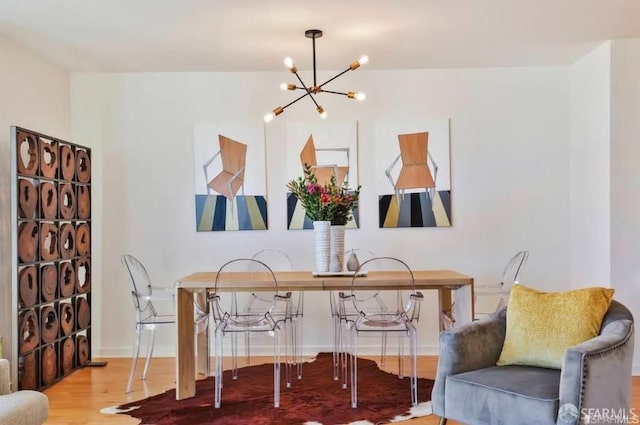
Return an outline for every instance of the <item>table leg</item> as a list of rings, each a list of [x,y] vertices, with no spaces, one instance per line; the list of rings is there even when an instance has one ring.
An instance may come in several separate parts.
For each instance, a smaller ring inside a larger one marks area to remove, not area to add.
[[[439,313],[439,330],[445,330],[451,326],[446,326],[450,320],[452,316],[452,304],[451,289],[442,287],[438,289]]]
[[[189,398],[195,396],[195,360],[194,311],[194,307],[193,294],[190,290],[182,288],[177,288],[176,306],[177,318],[176,326],[177,330],[176,378],[176,399],[179,400]]]
[[[210,372],[209,367],[209,328],[205,329],[199,329],[202,331],[197,334],[197,341],[196,345],[197,349],[196,360],[197,358],[197,372],[206,376],[208,376]],[[199,314],[208,313],[208,307],[206,295],[206,290],[199,290],[194,293],[195,301],[198,305],[200,310],[198,312]]]

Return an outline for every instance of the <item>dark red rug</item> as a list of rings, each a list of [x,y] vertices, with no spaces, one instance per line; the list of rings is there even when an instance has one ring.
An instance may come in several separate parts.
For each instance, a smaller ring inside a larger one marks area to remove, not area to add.
[[[400,380],[396,375],[380,370],[374,361],[358,358],[358,409],[350,408],[350,389],[342,389],[340,381],[334,381],[332,377],[332,354],[320,352],[315,361],[303,364],[303,380],[295,380],[290,388],[284,388],[284,378],[282,382],[280,409],[273,408],[273,364],[266,364],[246,367],[239,370],[239,378],[235,381],[231,379],[230,372],[225,370],[221,409],[213,408],[214,388],[214,378],[196,381],[196,397],[179,401],[175,400],[175,389],[138,401],[118,406],[118,413],[128,415],[142,420],[141,425],[193,425],[212,424],[235,425],[296,425],[308,423],[329,425],[336,424],[346,424],[357,421],[368,421],[374,424],[387,423],[394,419],[399,420],[431,414],[430,402],[433,380],[418,378],[419,407],[411,410],[409,382],[408,376]]]

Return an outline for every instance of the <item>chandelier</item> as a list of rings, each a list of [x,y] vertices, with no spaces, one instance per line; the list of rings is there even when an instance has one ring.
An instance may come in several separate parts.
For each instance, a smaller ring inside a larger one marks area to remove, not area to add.
[[[303,81],[299,75],[296,67],[290,57],[284,58],[284,64],[296,77],[300,85],[296,83],[281,83],[281,90],[302,90],[303,94],[284,106],[279,106],[269,113],[264,116],[264,121],[269,122],[275,117],[281,114],[287,108],[302,99],[308,96],[314,104],[321,118],[326,118],[327,115],[324,109],[317,101],[314,95],[321,93],[328,93],[346,96],[347,98],[354,99],[361,101],[365,99],[365,94],[361,92],[340,92],[324,89],[326,85],[349,71],[355,70],[368,62],[368,57],[364,56],[350,64],[348,68],[322,83],[318,85],[316,75],[316,60],[315,43],[316,39],[323,36],[323,31],[316,29],[310,29],[305,31],[305,36],[312,39],[313,59],[313,85],[307,86]]]

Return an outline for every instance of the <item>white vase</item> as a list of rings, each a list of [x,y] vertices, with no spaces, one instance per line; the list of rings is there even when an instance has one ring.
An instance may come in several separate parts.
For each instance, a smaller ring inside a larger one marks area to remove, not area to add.
[[[331,225],[330,255],[330,272],[343,272],[344,256],[344,251],[345,225]]]
[[[314,239],[315,261],[315,272],[328,272],[330,267],[330,237],[331,221],[314,221]]]

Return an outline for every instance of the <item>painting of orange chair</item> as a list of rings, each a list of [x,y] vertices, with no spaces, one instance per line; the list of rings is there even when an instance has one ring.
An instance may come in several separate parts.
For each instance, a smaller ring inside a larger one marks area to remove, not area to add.
[[[246,160],[247,145],[233,140],[222,135],[218,135],[220,150],[204,163],[203,168],[205,179],[207,182],[207,194],[210,195],[210,191],[212,190],[226,197],[229,201],[233,200],[240,189],[243,190]],[[208,173],[208,168],[219,156],[221,160],[222,169],[213,179],[209,180]]]
[[[400,153],[385,171],[386,175],[394,189],[396,201],[399,207],[401,201],[407,189],[425,189],[431,201],[432,210],[434,207],[434,198],[435,196],[438,167],[428,150],[428,132],[420,132],[422,133],[398,134]],[[395,182],[393,180],[392,171],[400,159],[402,166]],[[431,164],[431,169],[429,166],[429,161]]]
[[[349,148],[345,147],[325,148],[316,148],[313,139],[313,135],[310,135],[300,154],[301,164],[304,170],[305,163],[310,165],[320,185],[328,184],[332,176],[334,177],[338,186],[343,184],[349,172]],[[330,152],[342,152],[346,154],[346,165],[330,164],[318,164],[316,152]]]

